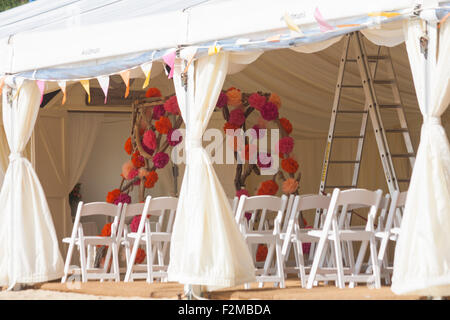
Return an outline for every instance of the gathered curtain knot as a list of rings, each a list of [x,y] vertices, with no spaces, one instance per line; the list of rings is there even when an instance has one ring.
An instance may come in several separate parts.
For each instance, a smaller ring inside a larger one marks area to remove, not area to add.
[[[432,116],[424,115],[424,124],[433,125],[441,125],[441,118],[436,116]]]
[[[24,158],[22,154],[23,153],[18,152],[14,152],[16,153],[11,153],[9,156],[9,161],[11,162],[22,159],[23,158]]]
[[[187,139],[186,143],[186,147],[190,149],[197,148],[202,148],[202,140],[200,139]]]

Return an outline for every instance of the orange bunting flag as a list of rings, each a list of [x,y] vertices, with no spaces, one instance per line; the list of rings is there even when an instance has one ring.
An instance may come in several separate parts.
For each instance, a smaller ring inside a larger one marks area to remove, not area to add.
[[[152,66],[152,62],[149,62],[142,65],[141,64],[141,68],[144,73],[146,78],[145,79],[142,89],[146,88],[149,84],[149,82],[151,74]]]
[[[129,94],[129,90],[130,74],[130,70],[127,70],[120,72],[120,76],[121,76],[126,86],[126,90],[124,98],[127,98]]]
[[[275,35],[267,38],[266,41],[269,42],[278,42],[280,41],[281,35],[279,34],[277,35]]]
[[[0,97],[2,94],[2,90],[5,82],[6,76],[4,76],[0,78]]]
[[[64,105],[66,101],[66,81],[57,81],[58,84],[63,94],[62,105]]]
[[[88,103],[92,102],[91,101],[90,92],[89,84],[89,80],[88,79],[86,80],[80,80],[80,82],[83,87],[87,93],[88,95]]]
[[[107,101],[108,90],[109,88],[109,83],[110,79],[109,76],[101,76],[97,78],[97,79],[103,91],[105,96],[104,103],[105,105]]]

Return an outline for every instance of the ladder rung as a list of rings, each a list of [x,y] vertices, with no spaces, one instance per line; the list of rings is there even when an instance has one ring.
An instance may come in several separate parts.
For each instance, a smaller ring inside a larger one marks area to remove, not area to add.
[[[360,163],[360,161],[358,160],[329,160],[331,161],[327,161],[331,164],[333,163],[338,164],[349,164]]]
[[[401,133],[408,132],[408,129],[406,128],[399,128],[395,129],[394,128],[390,129],[385,129],[385,132],[390,133]]]
[[[360,110],[337,110],[337,113],[345,113],[360,114],[364,114],[368,113],[368,111]]]
[[[373,55],[368,55],[367,58],[369,60],[381,60],[388,59],[388,56],[386,55],[375,56]]]
[[[410,179],[398,179],[396,180],[400,183],[409,183],[410,181]]]
[[[341,85],[342,88],[363,88],[363,86],[361,85]]]
[[[361,135],[354,136],[356,135],[335,135],[334,138],[341,139],[361,139],[365,137]]]
[[[376,84],[392,84],[396,81],[392,80],[373,80],[373,83]]]
[[[346,62],[357,62],[357,59],[347,59]]]
[[[392,109],[400,108],[402,106],[399,104],[379,104],[379,108]]]
[[[332,188],[356,188],[356,186],[352,185],[327,185],[323,187],[325,188],[323,189],[329,188],[327,189]]]
[[[415,157],[415,154],[413,153],[407,153],[403,154],[391,154],[391,157],[394,158],[408,158]]]

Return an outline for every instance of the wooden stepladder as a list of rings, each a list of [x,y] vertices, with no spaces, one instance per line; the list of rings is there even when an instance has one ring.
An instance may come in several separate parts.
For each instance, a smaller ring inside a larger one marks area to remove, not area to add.
[[[393,159],[408,160],[412,170],[415,159],[415,155],[402,103],[389,48],[378,46],[376,54],[368,55],[359,31],[345,35],[343,51],[340,60],[337,83],[334,98],[321,177],[319,193],[324,194],[332,192],[333,188],[347,189],[357,187],[360,168],[366,134],[367,123],[370,118],[381,160],[389,192],[393,194],[393,191],[407,188],[410,181],[408,177],[398,178]],[[362,89],[364,93],[365,101],[361,109],[351,109],[341,106],[341,95],[347,88]],[[332,154],[333,144],[337,139],[351,143],[357,143],[356,155],[353,159],[337,160],[333,159]],[[336,124],[344,119],[345,115],[361,115],[361,124],[359,134],[339,134],[335,132]],[[342,168],[341,165],[350,165],[353,169],[352,180],[350,184],[341,183],[330,184],[327,180],[330,170]],[[356,64],[361,78],[361,83],[348,83],[344,82],[347,64]],[[376,92],[377,86],[390,86],[392,93],[392,100],[379,103]],[[398,123],[395,128],[385,128],[382,116],[386,110],[396,112]],[[392,136],[401,134],[406,151],[399,153],[391,153],[389,141],[396,139]],[[321,211],[317,210],[315,218],[314,227],[319,227]],[[383,63],[384,78],[377,79],[377,71]],[[354,56],[350,57],[349,52],[351,45],[354,50]]]

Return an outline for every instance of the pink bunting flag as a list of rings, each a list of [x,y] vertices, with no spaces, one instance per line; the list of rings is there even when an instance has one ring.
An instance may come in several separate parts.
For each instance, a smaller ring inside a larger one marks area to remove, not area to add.
[[[334,28],[334,27],[329,24],[323,17],[318,8],[316,7],[314,14],[314,16],[319,25],[321,32],[324,32],[335,29]]]
[[[163,60],[170,68],[170,72],[168,76],[168,79],[171,79],[173,76],[174,68],[174,64],[176,56],[176,51],[174,50],[168,53],[163,56]]]
[[[41,95],[40,104],[42,103],[43,99],[44,92],[45,88],[45,82],[40,80],[37,80],[36,83],[39,89]]]

